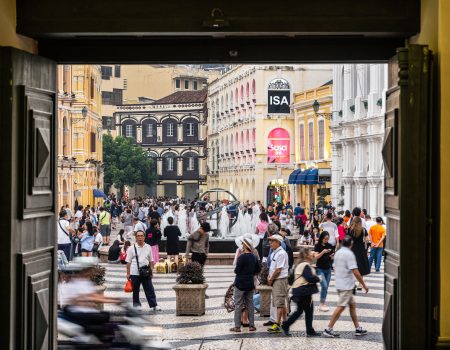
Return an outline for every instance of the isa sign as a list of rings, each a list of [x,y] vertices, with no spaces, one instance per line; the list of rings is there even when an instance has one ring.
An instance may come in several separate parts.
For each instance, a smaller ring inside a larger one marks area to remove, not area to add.
[[[290,114],[290,90],[268,90],[268,114]]]

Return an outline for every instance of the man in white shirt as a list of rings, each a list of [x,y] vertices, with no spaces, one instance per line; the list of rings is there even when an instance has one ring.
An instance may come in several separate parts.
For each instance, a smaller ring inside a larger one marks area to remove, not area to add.
[[[351,249],[354,240],[349,236],[346,236],[342,241],[342,248],[336,252],[334,258],[335,284],[337,291],[339,300],[327,328],[324,330],[323,335],[327,337],[339,337],[339,334],[332,329],[334,325],[348,304],[350,310],[350,314],[355,327],[355,335],[358,336],[366,335],[367,331],[360,327],[356,312],[356,305],[354,297],[355,289],[355,281],[358,280],[367,294],[369,290],[365,283],[363,278],[360,273],[357,266],[356,258]]]
[[[289,267],[288,255],[281,245],[284,240],[282,236],[278,234],[274,234],[268,238],[272,251],[269,271],[268,284],[273,287],[272,290],[272,300],[273,304],[277,309],[277,321],[268,330],[269,332],[276,333],[280,333],[281,331],[280,324],[281,326],[281,320],[285,321],[287,314],[286,301],[289,291],[289,287],[287,279]]]
[[[144,233],[147,229],[147,225],[141,221],[140,221],[138,217],[134,217],[133,220],[133,232],[136,233],[138,231],[144,231]]]
[[[127,264],[127,279],[131,279],[133,287],[133,306],[137,307],[141,306],[139,295],[140,289],[140,285],[142,284],[149,306],[155,311],[160,311],[161,309],[157,304],[155,292],[152,283],[152,273],[154,264],[151,246],[145,243],[145,232],[141,230],[136,232],[136,243],[128,248],[126,260]],[[141,277],[139,273],[138,263],[137,260],[139,260],[139,268],[148,265],[150,268],[150,276],[146,277]]]
[[[66,204],[65,209],[68,215],[68,220],[70,221],[72,218],[72,212],[68,204]]]
[[[58,250],[62,250],[66,256],[67,260],[71,260],[72,256],[71,251],[72,245],[71,236],[75,235],[75,232],[70,225],[68,218],[68,214],[66,210],[62,210],[59,215],[59,219],[57,224],[58,236]]]
[[[329,211],[326,215],[326,221],[322,223],[319,225],[319,229],[323,229],[321,230],[326,231],[329,233],[329,239],[328,243],[337,249],[339,248],[339,237],[338,228],[336,224],[332,222],[333,216],[334,215],[330,212]]]

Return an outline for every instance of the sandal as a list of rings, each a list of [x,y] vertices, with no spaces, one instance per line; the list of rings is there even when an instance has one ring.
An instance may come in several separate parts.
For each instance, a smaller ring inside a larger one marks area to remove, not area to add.
[[[246,328],[250,326],[250,324],[248,323],[242,323],[241,321],[241,326]]]
[[[250,332],[252,332],[256,331],[256,327],[252,326],[250,326],[249,329]]]
[[[229,329],[231,330],[229,331],[234,332],[241,332],[241,331],[240,327],[234,327]]]

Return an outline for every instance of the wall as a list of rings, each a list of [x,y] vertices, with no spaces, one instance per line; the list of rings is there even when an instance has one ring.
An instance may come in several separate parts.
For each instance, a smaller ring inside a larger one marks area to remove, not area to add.
[[[32,39],[16,34],[15,30],[16,26],[16,0],[0,0],[0,46],[10,46],[27,51],[33,53],[37,53],[37,42]]]

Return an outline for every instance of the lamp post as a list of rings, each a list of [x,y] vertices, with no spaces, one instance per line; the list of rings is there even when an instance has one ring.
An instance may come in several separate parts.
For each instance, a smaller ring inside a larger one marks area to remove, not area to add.
[[[84,105],[81,111],[82,117],[75,118],[71,118],[71,122],[72,124],[76,124],[81,121],[84,121],[86,119],[88,112],[88,108],[85,106]]]
[[[320,103],[316,100],[315,100],[312,106],[315,114],[317,117],[321,117],[325,118],[329,120],[332,120],[333,118],[333,112],[329,113],[318,113],[320,107]]]

